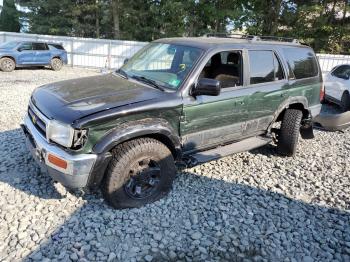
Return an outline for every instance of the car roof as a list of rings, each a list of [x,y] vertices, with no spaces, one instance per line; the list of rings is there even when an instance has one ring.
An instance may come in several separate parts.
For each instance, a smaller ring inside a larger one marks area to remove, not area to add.
[[[166,38],[160,39],[153,41],[155,42],[173,44],[185,45],[189,46],[196,47],[203,49],[210,49],[219,45],[238,45],[242,46],[246,45],[253,46],[285,46],[296,47],[311,48],[308,46],[297,43],[291,42],[271,41],[257,40],[237,38],[219,37],[209,37],[203,36],[205,37],[188,37]]]
[[[25,40],[27,41],[23,41],[17,40],[19,41],[14,41],[12,42],[23,43],[38,43],[42,44],[55,45],[62,45],[62,43],[49,42],[39,41],[31,41]]]

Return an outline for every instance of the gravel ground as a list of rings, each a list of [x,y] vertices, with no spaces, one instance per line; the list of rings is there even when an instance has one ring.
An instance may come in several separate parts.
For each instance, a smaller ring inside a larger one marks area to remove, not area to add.
[[[165,198],[158,202],[139,209],[117,211],[109,208],[98,193],[82,194],[68,192],[60,184],[54,184],[48,176],[41,173],[25,148],[24,137],[18,126],[25,113],[28,100],[33,89],[39,85],[59,80],[97,74],[97,71],[66,68],[60,72],[45,70],[18,70],[12,73],[0,73],[0,185],[0,261],[30,260],[43,261],[94,261],[282,261],[350,261],[350,165],[350,133],[315,131],[316,138],[310,141],[302,140],[299,145],[299,152],[295,158],[283,158],[276,155],[273,146],[239,154],[178,172],[173,191]],[[337,110],[329,107],[324,110]]]

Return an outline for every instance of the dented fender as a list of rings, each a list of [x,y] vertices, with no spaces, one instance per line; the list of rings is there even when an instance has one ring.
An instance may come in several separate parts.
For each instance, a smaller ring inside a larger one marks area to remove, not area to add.
[[[154,119],[150,118],[141,120],[133,121],[123,124],[113,129],[104,136],[98,143],[93,146],[93,152],[99,154],[107,152],[117,145],[128,140],[139,137],[146,136],[155,136],[159,135],[166,139],[171,145],[176,152],[172,152],[179,156],[181,149],[181,141],[178,134],[176,132],[165,120],[161,119]]]

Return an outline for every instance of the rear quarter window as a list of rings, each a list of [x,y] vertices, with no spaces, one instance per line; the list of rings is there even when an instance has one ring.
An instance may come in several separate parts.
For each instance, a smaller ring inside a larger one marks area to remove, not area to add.
[[[52,50],[65,50],[63,46],[58,44],[48,44],[49,49]]]
[[[300,79],[308,78],[317,76],[319,74],[318,65],[316,58],[312,50],[308,48],[284,48],[283,51],[289,67],[290,73],[291,78]]]

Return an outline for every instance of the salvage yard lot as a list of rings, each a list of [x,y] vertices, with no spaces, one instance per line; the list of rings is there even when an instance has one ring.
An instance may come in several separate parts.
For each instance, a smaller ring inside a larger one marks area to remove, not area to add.
[[[20,259],[42,261],[46,259],[62,261],[72,260],[149,261],[240,261],[246,258],[257,261],[350,261],[350,130],[340,133],[316,131],[314,140],[301,140],[296,158],[284,158],[277,155],[273,146],[238,154],[189,169],[179,171],[172,191],[165,199],[139,209],[123,210],[113,210],[106,205],[98,192],[83,195],[69,192],[59,184],[54,184],[47,175],[42,174],[26,150],[24,138],[19,126],[25,113],[29,97],[35,87],[56,81],[99,74],[96,70],[65,68],[58,73],[47,69],[28,70],[24,69],[0,75],[0,260],[9,261]]]

